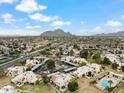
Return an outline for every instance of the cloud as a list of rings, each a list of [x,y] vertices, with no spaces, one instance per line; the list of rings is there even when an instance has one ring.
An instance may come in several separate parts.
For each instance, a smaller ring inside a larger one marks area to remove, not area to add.
[[[118,27],[122,26],[122,23],[118,21],[108,20],[106,24],[108,26],[114,27]]]
[[[30,18],[34,20],[42,22],[47,22],[45,23],[49,22],[53,20],[55,20],[59,18],[58,16],[48,16],[38,13],[34,13],[36,14],[29,15],[29,19]]]
[[[83,29],[79,30],[79,35],[86,35],[87,36],[96,34],[105,33],[107,31],[99,26],[97,26],[97,27],[89,29]]]
[[[120,17],[124,19],[124,15],[123,15]]]
[[[9,24],[11,24],[17,20],[15,19],[14,19],[12,14],[6,13],[7,14],[3,14],[1,18],[3,19],[4,23]]]
[[[41,9],[41,11],[47,9],[47,6],[41,5],[40,5],[34,0],[22,0],[19,5],[16,6],[16,10],[23,11],[21,12],[31,13],[36,11],[40,11]]]
[[[22,30],[18,29],[10,30],[0,29],[0,36],[35,36],[40,35],[42,30],[38,31],[30,30],[23,30],[25,29]]]
[[[84,21],[81,21],[81,24],[84,25]]]
[[[16,0],[0,0],[0,3],[12,3]]]
[[[32,30],[41,28],[41,26],[39,25],[31,25],[29,24],[24,27],[27,29],[32,29]]]
[[[103,29],[99,26],[97,26],[94,30],[93,28],[93,32],[103,32],[105,30]]]
[[[68,21],[65,22],[57,20],[57,21],[52,22],[51,25],[52,26],[58,27],[66,25],[70,25],[71,23],[72,22]]]

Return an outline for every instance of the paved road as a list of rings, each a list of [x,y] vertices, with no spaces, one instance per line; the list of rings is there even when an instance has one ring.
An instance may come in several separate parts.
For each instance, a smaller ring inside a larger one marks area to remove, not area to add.
[[[11,61],[5,62],[7,63],[0,64],[0,68],[1,67],[5,69],[14,65],[12,63],[19,60],[25,59],[30,56],[36,54],[41,51],[47,48],[48,47],[38,50],[37,50],[33,52],[32,52],[26,56],[22,57],[19,57]]]

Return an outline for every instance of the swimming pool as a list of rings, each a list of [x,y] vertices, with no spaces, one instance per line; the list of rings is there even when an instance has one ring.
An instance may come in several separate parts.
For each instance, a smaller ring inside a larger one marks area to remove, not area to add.
[[[100,87],[101,86],[104,88],[110,87],[110,84],[108,80],[104,80],[100,83]]]

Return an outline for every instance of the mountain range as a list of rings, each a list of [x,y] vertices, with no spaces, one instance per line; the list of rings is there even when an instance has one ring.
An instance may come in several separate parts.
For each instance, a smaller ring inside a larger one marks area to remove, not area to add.
[[[65,31],[61,29],[57,29],[55,30],[51,31],[53,30],[46,31],[40,34],[42,35],[39,36],[52,37],[67,37],[76,36],[74,35],[69,32],[63,32]],[[91,36],[114,36],[119,37],[124,36],[124,31],[117,31],[119,32],[109,33],[105,33],[93,35]]]
[[[52,30],[43,32],[42,34],[41,32],[41,36],[52,37],[69,37],[74,36],[69,32],[65,32],[61,29],[57,29],[53,31]]]
[[[110,33],[106,33],[105,35],[105,33],[94,35],[95,36],[118,36],[116,37],[124,36],[124,31],[120,31],[118,32]]]

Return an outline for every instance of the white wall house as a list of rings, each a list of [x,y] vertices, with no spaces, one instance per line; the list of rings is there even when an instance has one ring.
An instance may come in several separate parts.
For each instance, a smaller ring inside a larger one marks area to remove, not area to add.
[[[121,63],[119,57],[117,55],[113,54],[105,54],[105,58],[106,57],[113,63],[117,62],[115,63],[120,64]]]
[[[67,88],[69,81],[70,83],[71,78],[72,78],[70,74],[66,74],[58,72],[57,73],[53,73],[51,76],[51,81],[56,87],[60,89],[60,91],[65,91]]]
[[[73,72],[73,75],[79,78],[84,77],[82,76],[87,76],[89,73],[90,72],[93,76],[97,74],[101,71],[101,65],[95,64],[87,64],[87,65],[77,68],[77,70]]]
[[[95,85],[98,89],[103,90],[104,90],[109,87],[110,89],[110,87],[114,87],[120,83],[121,82],[122,82],[124,76],[120,74],[112,72],[107,72],[109,73],[98,81],[97,82]]]
[[[14,89],[14,88],[15,87],[11,86],[7,85],[9,86],[4,86],[4,87],[0,89],[0,93],[21,93],[21,91],[19,90]]]
[[[39,80],[41,80],[40,76],[35,74],[31,71],[26,71],[28,72],[24,72],[24,73],[17,76],[10,81],[15,84],[20,83],[24,84],[25,83],[29,83],[33,84],[37,82]]]
[[[81,62],[88,63],[86,60],[86,59],[78,57],[72,56],[69,56],[61,58],[62,60],[67,61],[75,62],[76,63],[80,64],[83,63]]]
[[[12,67],[8,68],[7,76],[14,77],[21,74],[26,71],[26,68],[23,66],[14,66],[16,67]]]
[[[26,63],[25,66],[28,66],[30,63],[33,67],[34,66],[40,63],[40,61],[35,59],[30,60],[29,58],[27,61],[26,59]]]

